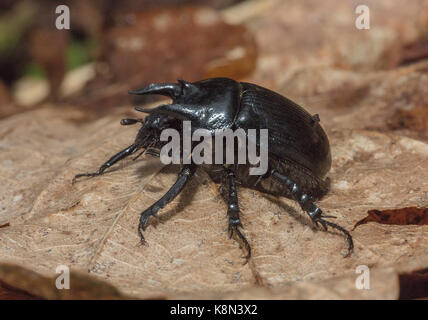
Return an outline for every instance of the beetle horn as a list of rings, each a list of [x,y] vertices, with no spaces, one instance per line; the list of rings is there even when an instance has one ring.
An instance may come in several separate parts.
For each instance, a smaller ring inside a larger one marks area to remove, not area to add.
[[[174,118],[182,120],[192,120],[198,118],[198,112],[193,108],[188,106],[177,104],[168,104],[164,105],[161,105],[155,108],[148,108],[136,107],[135,110],[146,113],[151,114],[162,114],[167,115]]]
[[[136,90],[131,90],[127,92],[130,94],[142,95],[149,94],[157,94],[167,96],[174,99],[176,97],[180,95],[182,91],[182,87],[178,84],[172,83],[152,83],[144,88]]]

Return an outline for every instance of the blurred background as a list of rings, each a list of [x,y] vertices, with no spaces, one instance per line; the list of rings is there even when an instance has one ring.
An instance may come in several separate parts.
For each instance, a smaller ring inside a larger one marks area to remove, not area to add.
[[[254,69],[257,57],[255,38],[248,29],[239,23],[227,23],[224,18],[224,10],[243,1],[241,0],[189,0],[185,1],[173,0],[114,1],[110,0],[88,1],[81,0],[65,1],[43,0],[39,1],[15,0],[2,0],[0,4],[0,75],[1,109],[0,118],[48,102],[58,104],[66,103],[84,107],[96,112],[108,112],[109,108],[129,102],[127,90],[145,85],[149,82],[175,81],[180,77],[190,81],[221,75],[239,78],[249,75]],[[60,5],[65,5],[69,8],[70,28],[58,30],[56,24],[62,12],[55,9]]]
[[[224,76],[258,83],[290,96],[302,103],[339,112],[342,104],[353,104],[370,93],[370,73],[416,63],[428,58],[428,17],[427,0],[414,0],[401,7],[397,1],[377,0],[356,1],[352,0],[305,1],[289,0],[129,0],[122,1],[104,0],[89,1],[20,0],[1,0],[0,5],[0,119],[49,103],[59,108],[66,105],[85,109],[89,119],[101,116],[120,106],[150,102],[140,97],[131,97],[126,93],[129,89],[141,87],[151,82],[167,82],[182,78],[193,81],[209,77]],[[393,114],[401,108],[396,108],[388,115],[397,119],[387,117],[369,125],[401,129],[410,115]],[[362,3],[370,9],[370,29],[360,30],[354,24],[359,15],[354,9]],[[69,29],[57,30],[56,23],[62,12],[55,12],[58,5],[66,5],[69,9]],[[428,102],[419,96],[415,113],[426,120],[425,110],[419,109]]]

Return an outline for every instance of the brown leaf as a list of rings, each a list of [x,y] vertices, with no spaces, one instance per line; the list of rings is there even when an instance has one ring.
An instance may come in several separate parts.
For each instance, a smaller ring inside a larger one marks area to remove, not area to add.
[[[10,286],[0,280],[0,300],[25,300],[42,299],[27,292]]]
[[[86,275],[71,272],[70,277],[70,288],[66,289],[58,290],[55,285],[55,278],[51,279],[44,277],[39,274],[25,268],[16,265],[0,264],[0,277],[5,284],[9,294],[19,294],[17,298],[26,299],[31,298],[33,299],[42,297],[46,299],[65,299],[70,300],[85,299],[121,299],[130,298],[123,295],[115,288],[107,283]]]
[[[422,60],[428,58],[428,40],[426,39],[419,39],[416,41],[408,45],[404,48],[403,47],[402,52],[400,60],[400,64],[404,65],[407,64]]]
[[[428,133],[428,105],[426,106],[417,106],[409,110],[405,110],[399,109],[392,115],[387,124],[391,129],[400,129],[405,128],[417,131],[423,133]]]
[[[133,22],[119,24],[108,31],[104,39],[107,61],[111,67],[117,81],[127,81],[129,85],[138,85],[175,79],[181,77],[189,81],[196,81],[202,77],[207,64],[222,59],[232,59],[251,57],[249,64],[254,67],[254,42],[250,34],[244,26],[235,26],[226,24],[215,10],[201,7],[178,7],[173,9],[161,8],[147,10],[126,15],[122,19]],[[234,74],[233,77],[242,77],[253,70],[250,66],[245,74]],[[129,82],[131,78],[133,82]]]
[[[428,299],[428,269],[424,269],[422,270],[418,270],[411,272],[399,274],[400,291],[399,299],[422,299],[420,298]]]
[[[383,224],[408,225],[428,225],[428,208],[407,207],[405,208],[396,209],[390,210],[369,210],[367,217],[359,221],[354,225],[353,230],[358,226],[362,224],[366,224],[368,222],[377,222]]]

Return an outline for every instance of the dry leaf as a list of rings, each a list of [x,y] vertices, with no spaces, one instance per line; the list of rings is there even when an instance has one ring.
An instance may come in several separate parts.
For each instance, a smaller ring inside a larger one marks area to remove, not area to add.
[[[335,128],[342,128],[367,129],[385,132],[392,131],[397,135],[405,135],[413,138],[427,140],[428,134],[426,123],[428,111],[428,95],[426,89],[428,85],[428,61],[424,61],[407,66],[398,68],[388,71],[377,71],[362,73],[334,68],[308,66],[288,73],[282,80],[280,92],[298,102],[314,113],[320,113],[321,122]]]
[[[6,285],[2,285],[10,292],[16,295],[21,294],[17,298],[26,299],[30,298],[61,299],[122,299],[131,298],[119,293],[117,289],[105,282],[87,275],[72,272],[70,275],[70,289],[57,290],[55,283],[56,279],[50,279],[32,271],[17,265],[0,264],[0,277]],[[13,284],[13,287],[8,286]]]
[[[428,132],[428,103],[424,106],[418,106],[414,107],[410,110],[399,109],[392,115],[387,124],[391,129],[402,129],[404,128],[413,130],[419,132],[423,134]]]
[[[243,266],[242,251],[227,235],[226,207],[213,184],[203,171],[199,171],[183,194],[161,212],[159,220],[151,219],[145,235],[149,245],[140,247],[137,231],[139,214],[163,194],[174,181],[178,168],[162,166],[158,161],[147,156],[136,161],[127,160],[111,169],[104,176],[81,180],[73,186],[70,181],[76,173],[94,170],[113,153],[130,144],[136,133],[137,127],[121,127],[118,123],[121,115],[113,115],[91,123],[77,124],[75,119],[84,116],[79,112],[69,108],[60,113],[51,107],[15,116],[1,122],[1,136],[0,173],[7,181],[1,187],[1,223],[10,222],[11,226],[0,229],[0,261],[17,264],[35,271],[48,278],[54,278],[57,265],[67,265],[73,270],[89,273],[107,281],[126,295],[142,298],[161,297],[234,297],[341,298],[375,298],[398,298],[396,278],[389,276],[372,292],[355,289],[355,267],[368,264],[373,270],[397,275],[404,265],[408,272],[428,265],[428,249],[426,244],[427,226],[397,226],[370,224],[353,232],[356,246],[354,255],[345,259],[341,255],[346,243],[339,234],[314,230],[307,218],[293,201],[273,198],[251,190],[240,188],[240,199],[245,233],[253,248],[253,262]],[[426,145],[410,139],[362,130],[329,130],[333,150],[332,191],[318,204],[329,214],[337,216],[336,222],[349,229],[364,216],[368,208],[400,206],[404,203],[417,206],[426,201],[427,181]],[[257,276],[261,279],[264,289],[254,288]],[[409,199],[408,191],[414,192]]]
[[[422,270],[417,270],[417,271],[400,274],[399,280],[400,290],[400,299],[416,299],[427,298],[427,293],[426,291],[428,287],[428,269],[424,269]]]
[[[409,54],[409,46],[423,42],[426,37],[428,26],[427,22],[428,4],[427,0],[411,1],[404,7],[388,0],[376,0],[365,3],[369,8],[371,25],[369,30],[360,30],[355,27],[355,21],[358,16],[355,12],[356,7],[363,3],[355,0],[350,1],[330,0],[321,2],[316,0],[299,1],[295,0],[287,1],[279,1],[267,11],[249,20],[247,24],[256,37],[259,50],[259,58],[258,69],[254,77],[258,82],[277,87],[284,75],[299,68],[328,66],[360,72],[394,68],[404,62]],[[423,59],[424,55],[417,53],[417,59],[411,60]]]
[[[407,225],[411,224],[418,225],[428,225],[428,208],[405,207],[407,208],[403,208],[391,210],[368,210],[368,216],[361,220],[356,223],[353,229],[360,225],[364,224],[368,222],[376,222],[384,224]]]

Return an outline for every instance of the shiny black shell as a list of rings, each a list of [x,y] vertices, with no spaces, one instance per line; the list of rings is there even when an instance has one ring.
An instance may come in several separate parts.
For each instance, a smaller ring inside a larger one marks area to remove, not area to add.
[[[268,129],[269,137],[269,165],[270,169],[274,168],[300,183],[303,189],[315,198],[319,198],[328,191],[328,182],[323,179],[330,169],[331,165],[331,155],[328,137],[319,123],[317,116],[313,116],[294,102],[275,92],[260,86],[249,83],[241,83],[241,96],[240,107],[234,122],[235,128],[252,129]],[[284,195],[283,188],[270,179],[266,179],[256,188],[266,192]],[[255,179],[250,178],[246,186],[251,187]],[[247,174],[243,167],[242,178]]]
[[[247,129],[254,128],[258,129],[267,128],[269,133],[269,152],[279,159],[284,159],[304,167],[319,177],[324,177],[331,167],[331,156],[329,142],[326,134],[315,117],[310,114],[304,109],[292,101],[279,94],[265,88],[249,83],[241,83],[242,87],[242,96],[240,105],[240,109],[235,120],[235,127]]]

